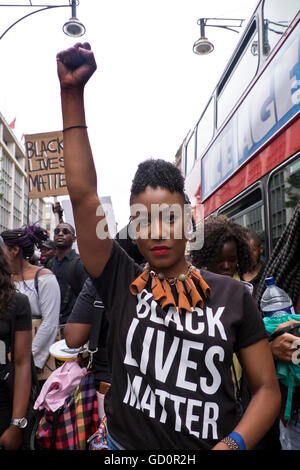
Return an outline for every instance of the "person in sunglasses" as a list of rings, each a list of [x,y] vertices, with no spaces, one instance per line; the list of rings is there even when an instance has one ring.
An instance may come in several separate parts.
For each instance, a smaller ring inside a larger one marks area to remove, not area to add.
[[[73,244],[76,240],[76,235],[73,226],[66,222],[60,222],[54,230],[54,238],[53,238],[56,249],[56,254],[52,259],[48,266],[56,276],[61,292],[61,305],[59,322],[61,326],[65,325],[77,298],[87,278],[87,274],[85,270],[82,262],[79,256],[73,248]]]

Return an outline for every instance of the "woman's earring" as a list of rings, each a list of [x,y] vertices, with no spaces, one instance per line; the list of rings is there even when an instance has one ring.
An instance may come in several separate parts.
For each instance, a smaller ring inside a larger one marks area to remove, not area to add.
[[[194,238],[194,233],[192,230],[188,232],[186,236],[187,240],[190,241]]]

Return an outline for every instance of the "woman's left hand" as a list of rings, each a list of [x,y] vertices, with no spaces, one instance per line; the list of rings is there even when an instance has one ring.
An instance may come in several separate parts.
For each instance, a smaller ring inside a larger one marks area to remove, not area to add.
[[[87,82],[97,68],[94,56],[89,43],[76,43],[75,45],[57,54],[57,67],[58,75],[62,89],[68,89],[68,90],[84,87]]]

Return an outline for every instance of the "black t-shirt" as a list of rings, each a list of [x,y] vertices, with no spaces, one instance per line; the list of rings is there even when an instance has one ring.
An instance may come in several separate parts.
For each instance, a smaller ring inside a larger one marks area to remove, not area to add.
[[[61,292],[61,301],[60,316],[59,320],[60,324],[66,323],[74,305],[77,297],[83,287],[84,283],[88,276],[84,268],[82,261],[76,253],[74,249],[71,249],[64,257],[62,260],[58,260],[58,256],[52,257],[49,267],[56,276]]]
[[[7,355],[10,350],[12,337],[11,326],[12,316],[15,315],[15,331],[24,331],[31,330],[32,328],[31,310],[28,298],[26,295],[16,292],[13,296],[8,309],[7,313],[0,316],[0,342],[2,346],[0,349],[1,350],[0,361],[0,366],[6,363],[7,359]]]
[[[94,306],[94,302],[97,297],[97,292],[91,279],[89,277],[85,283],[82,290],[77,299],[70,315],[67,323],[73,323],[94,324],[96,315],[102,315],[101,325],[98,342],[98,350],[94,355],[92,369],[95,376],[96,382],[104,381],[106,382],[110,382],[111,376],[108,367],[106,352],[106,342],[108,327],[108,322],[104,310]]]
[[[235,405],[234,390],[230,368],[233,353],[266,337],[264,325],[254,302],[244,285],[234,279],[204,271],[200,272],[212,291],[211,298],[205,300],[204,308],[197,307],[194,312],[179,315],[178,310],[170,305],[164,310],[156,303],[148,286],[136,297],[129,292],[129,285],[141,272],[141,268],[114,242],[111,256],[102,274],[94,283],[103,301],[109,320],[109,331],[107,346],[112,372],[112,384],[104,399],[110,436],[126,449],[208,449],[233,430],[238,420]]]
[[[24,331],[31,330],[32,328],[31,310],[28,298],[26,295],[19,293],[15,293],[12,298],[10,304],[6,313],[0,316],[0,376],[6,366],[8,361],[8,354],[11,350],[12,334],[12,318],[14,315],[15,321],[15,331]],[[0,384],[0,401],[3,397],[5,391],[5,387],[1,387],[1,381]]]
[[[4,377],[7,371],[8,355],[11,350],[12,334],[12,324],[14,323],[15,327],[15,331],[24,331],[31,330],[31,311],[29,301],[26,295],[19,293],[14,293],[7,311],[2,315],[0,315],[0,377]],[[3,381],[0,380],[0,435],[8,427],[10,422],[12,409],[11,398],[8,390]]]

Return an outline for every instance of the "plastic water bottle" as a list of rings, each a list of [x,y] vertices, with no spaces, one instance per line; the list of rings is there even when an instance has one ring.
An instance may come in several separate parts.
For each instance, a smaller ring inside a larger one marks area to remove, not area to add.
[[[260,305],[263,313],[264,317],[275,317],[283,315],[291,314],[295,314],[294,308],[291,300],[287,293],[276,285],[274,277],[270,277],[265,279],[265,283],[267,287],[262,296]]]

